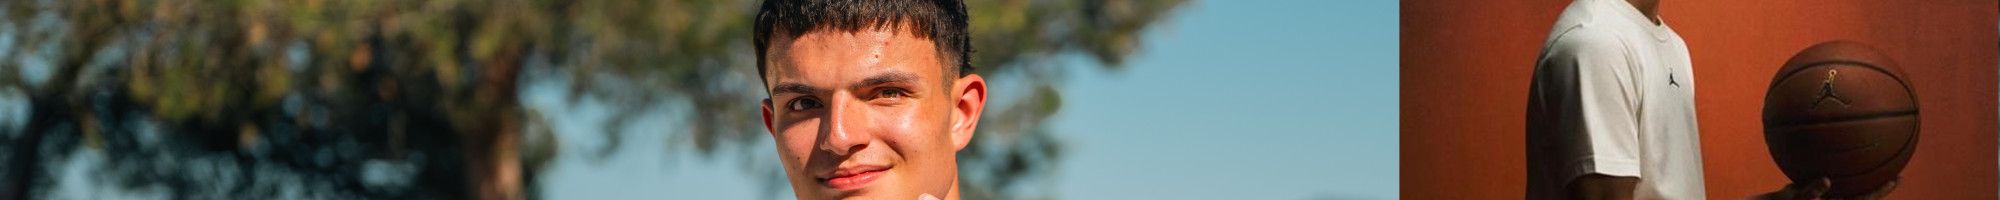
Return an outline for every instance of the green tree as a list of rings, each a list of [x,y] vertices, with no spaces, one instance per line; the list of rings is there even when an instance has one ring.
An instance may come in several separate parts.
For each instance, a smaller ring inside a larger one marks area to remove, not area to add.
[[[687,149],[700,156],[768,141],[753,111],[762,97],[749,48],[749,18],[756,0],[619,1],[615,0],[426,0],[19,0],[0,3],[0,95],[27,99],[31,112],[24,127],[0,135],[6,151],[0,194],[11,199],[43,198],[54,181],[49,168],[85,149],[103,152],[110,164],[92,171],[124,188],[167,188],[167,195],[178,198],[246,198],[329,197],[453,199],[517,199],[535,196],[535,174],[558,154],[545,118],[520,104],[521,83],[532,80],[566,80],[569,99],[599,101],[616,106],[606,138],[616,142],[634,130],[618,130],[657,107],[685,116],[684,128],[660,131],[671,136],[666,150]],[[1061,140],[1041,126],[1060,106],[1058,83],[1064,76],[1064,55],[1081,54],[1116,70],[1137,46],[1144,30],[1186,2],[1179,0],[1088,0],[1084,1],[972,0],[975,64],[999,86],[1032,89],[1011,97],[998,97],[972,146],[961,154],[968,199],[1048,198],[1015,192],[1026,181],[1047,174],[1061,155]],[[782,175],[772,170],[758,175],[772,188],[783,188]],[[764,155],[741,155],[749,166],[773,166]],[[591,153],[600,158],[615,153],[616,143]]]

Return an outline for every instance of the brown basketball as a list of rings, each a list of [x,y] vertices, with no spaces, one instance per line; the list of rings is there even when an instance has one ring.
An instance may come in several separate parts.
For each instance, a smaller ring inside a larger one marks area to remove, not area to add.
[[[1826,195],[1830,197],[1850,197],[1869,193],[1897,177],[1912,156],[1919,134],[1919,111],[1915,92],[1895,64],[1874,49],[1858,43],[1846,41],[1833,41],[1814,45],[1793,56],[1776,75],[1767,92],[1763,113],[1766,142],[1779,168],[1795,183],[1824,177],[1831,181]]]

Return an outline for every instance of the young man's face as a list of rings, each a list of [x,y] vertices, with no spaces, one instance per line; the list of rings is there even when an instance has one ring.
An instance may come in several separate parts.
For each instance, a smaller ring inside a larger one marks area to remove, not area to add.
[[[766,126],[771,131],[793,190],[800,199],[915,199],[924,194],[956,200],[956,151],[963,148],[970,140],[985,99],[985,85],[977,74],[963,77],[947,76],[933,41],[912,36],[907,30],[875,28],[852,32],[830,29],[809,32],[794,38],[773,37],[766,59],[766,84],[771,95],[762,108]]]

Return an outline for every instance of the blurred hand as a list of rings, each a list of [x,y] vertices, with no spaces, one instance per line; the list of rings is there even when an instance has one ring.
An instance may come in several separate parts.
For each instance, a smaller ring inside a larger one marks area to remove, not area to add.
[[[1832,198],[1823,198],[1822,196],[1829,187],[1829,180],[1822,178],[1803,183],[1796,182],[1787,185],[1779,191],[1768,193],[1751,198],[1759,200],[1801,200],[1824,199],[1846,199],[1869,200],[1880,199],[1885,196],[1897,186],[1900,178],[1888,182],[1873,192],[1860,196],[1854,197]]]

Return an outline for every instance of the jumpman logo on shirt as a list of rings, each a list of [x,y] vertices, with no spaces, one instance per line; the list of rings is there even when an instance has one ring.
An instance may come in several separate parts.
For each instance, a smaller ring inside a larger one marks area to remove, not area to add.
[[[1669,75],[1669,84],[1676,87],[1680,87],[1680,86],[1676,81],[1678,80],[1674,78],[1673,73],[1670,72]]]
[[[1844,107],[1851,107],[1851,105],[1837,94],[1834,89],[1833,82],[1837,76],[1838,72],[1837,70],[1829,70],[1826,77],[1823,82],[1820,96],[1813,105],[1813,109],[1817,109],[1819,105],[1830,100],[1840,104]]]

